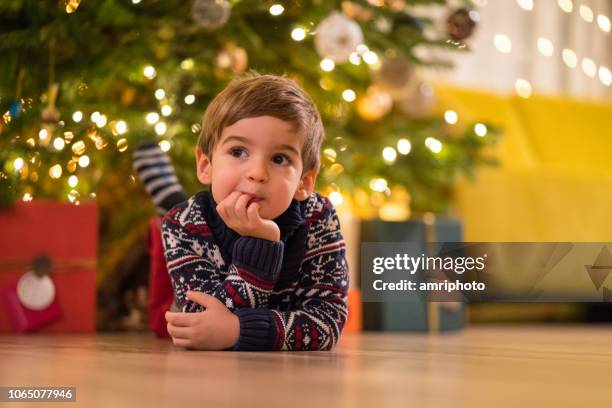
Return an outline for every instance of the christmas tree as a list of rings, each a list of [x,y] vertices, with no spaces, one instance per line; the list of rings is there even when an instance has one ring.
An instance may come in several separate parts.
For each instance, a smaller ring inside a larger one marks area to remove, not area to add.
[[[273,2],[248,0],[68,0],[64,1],[8,0],[0,2],[0,205],[8,206],[15,200],[58,199],[77,203],[96,198],[101,210],[101,270],[113,269],[124,258],[125,248],[143,235],[153,208],[134,176],[129,153],[141,140],[154,138],[171,155],[188,194],[203,188],[195,179],[193,150],[200,128],[201,116],[209,101],[235,76],[252,68],[260,73],[287,74],[303,86],[319,107],[327,131],[317,188],[337,205],[347,204],[363,217],[405,218],[409,210],[443,212],[448,209],[455,181],[461,173],[472,178],[478,165],[495,162],[483,152],[495,140],[496,132],[485,124],[448,125],[455,121],[432,113],[435,96],[431,85],[420,80],[415,70],[420,67],[451,67],[450,60],[424,59],[416,50],[421,47],[467,51],[467,41],[476,26],[477,16],[468,1],[459,9],[450,8],[445,1],[378,0]],[[438,29],[432,19],[412,15],[413,5],[435,5],[448,8],[444,28]]]

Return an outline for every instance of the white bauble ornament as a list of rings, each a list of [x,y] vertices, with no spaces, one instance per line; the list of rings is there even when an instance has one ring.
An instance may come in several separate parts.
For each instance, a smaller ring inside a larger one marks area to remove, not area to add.
[[[398,104],[400,111],[409,116],[415,118],[421,118],[430,115],[436,103],[435,93],[432,86],[426,83],[418,81],[415,81],[416,86],[414,87],[414,91],[410,94]]]
[[[225,0],[195,0],[192,5],[191,14],[192,18],[197,25],[211,30],[219,28],[225,24],[229,18],[230,14],[230,4]]]
[[[376,85],[383,90],[387,92],[396,100],[400,100],[408,96],[414,91],[416,79],[412,64],[402,56],[392,56],[383,58],[381,68],[375,73],[374,80]]]
[[[52,303],[55,297],[55,287],[52,280],[48,275],[38,276],[32,272],[26,272],[19,280],[17,286],[17,294],[20,302],[26,307],[32,310],[44,310]]]
[[[363,43],[363,34],[359,24],[339,12],[333,12],[316,27],[315,48],[317,52],[321,57],[330,59],[337,63],[341,63],[347,61],[350,55],[359,44]]]

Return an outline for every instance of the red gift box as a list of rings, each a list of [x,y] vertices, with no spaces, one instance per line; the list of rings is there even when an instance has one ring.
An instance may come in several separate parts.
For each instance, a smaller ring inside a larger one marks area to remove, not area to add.
[[[4,293],[4,302],[0,302],[0,332],[8,332],[23,329],[23,319],[30,319],[27,326],[36,325],[36,319],[29,310],[22,311],[21,317],[15,315],[15,287],[21,276],[32,269],[32,260],[37,255],[44,254],[53,262],[50,276],[55,286],[55,300],[50,309],[33,313],[57,313],[56,307],[61,311],[61,315],[53,322],[39,327],[40,332],[93,332],[95,328],[97,240],[98,234],[98,215],[97,206],[93,203],[83,203],[76,205],[71,203],[37,200],[30,202],[18,202],[14,208],[0,211],[0,293]],[[13,323],[22,319],[21,327]],[[7,309],[7,303],[11,309]]]
[[[174,293],[167,269],[164,255],[162,239],[160,227],[161,221],[159,217],[155,217],[150,220],[149,225],[149,244],[150,260],[149,283],[149,297],[148,301],[149,313],[149,326],[156,335],[161,338],[165,338],[170,337],[167,331],[167,323],[165,319],[165,314],[170,308],[174,300]]]

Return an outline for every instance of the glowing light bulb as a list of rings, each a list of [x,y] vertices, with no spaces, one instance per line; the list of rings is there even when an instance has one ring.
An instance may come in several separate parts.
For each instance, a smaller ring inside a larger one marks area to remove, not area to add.
[[[573,9],[573,4],[571,0],[558,0],[558,4],[559,6],[562,10],[563,11],[567,13],[571,13]]]
[[[149,79],[153,79],[156,75],[157,73],[154,67],[149,65],[150,66],[146,66],[143,71],[144,75]]]
[[[155,132],[160,136],[166,133],[167,129],[167,125],[163,122],[158,122],[155,126]]]
[[[81,111],[75,111],[72,116],[73,121],[77,123],[81,121],[83,117],[83,115]]]
[[[343,91],[342,96],[345,101],[350,102],[354,101],[356,99],[356,95],[355,92],[351,89],[347,89]]]
[[[503,34],[496,34],[494,37],[494,44],[495,46],[498,50],[499,51],[503,53],[510,53],[512,48],[512,43],[509,37]]]
[[[454,124],[457,123],[458,117],[457,113],[456,112],[451,110],[447,110],[444,114],[444,118],[446,122],[450,124]]]
[[[56,179],[60,178],[62,174],[62,167],[58,164],[56,164],[49,169],[49,174],[51,178]]]
[[[540,37],[537,42],[538,49],[542,55],[547,56],[552,56],[554,49],[553,43],[548,39],[546,38]]]
[[[385,147],[382,152],[382,154],[384,161],[388,164],[393,164],[395,161],[397,157],[397,151],[392,147]]]
[[[193,68],[195,64],[193,59],[189,58],[187,58],[181,62],[180,67],[185,70],[189,70]]]
[[[484,124],[480,123],[477,123],[474,127],[474,131],[478,136],[482,137],[486,136],[487,132],[487,128]]]
[[[77,186],[78,182],[78,177],[75,175],[71,175],[68,180],[68,182],[69,186],[73,188]]]
[[[329,198],[331,202],[334,206],[338,206],[342,204],[344,199],[342,194],[340,192],[334,191],[329,194]]]
[[[54,148],[59,151],[63,150],[63,149],[65,146],[65,142],[61,137],[60,139],[59,137],[54,139],[53,144]]]
[[[597,23],[601,30],[605,32],[609,33],[611,29],[611,24],[610,19],[606,16],[601,14],[597,16]]]
[[[425,146],[430,149],[433,153],[439,153],[442,149],[442,143],[438,140],[432,137],[427,137],[425,141]]]
[[[562,51],[562,58],[564,62],[567,66],[571,68],[575,68],[577,65],[577,57],[574,51],[572,51],[572,50],[567,48]]]
[[[349,57],[349,62],[354,65],[360,65],[361,63],[361,59],[358,53],[356,52],[352,52]]]
[[[372,65],[377,63],[379,59],[377,55],[377,54],[372,51],[366,51],[362,56],[363,59],[367,64]]]
[[[292,30],[291,35],[292,39],[296,41],[301,41],[305,38],[306,34],[305,30],[303,28],[299,28],[299,27]]]
[[[529,11],[533,9],[534,3],[533,5],[533,0],[517,0],[518,5],[522,8]]]
[[[162,105],[161,111],[162,115],[166,117],[171,115],[172,111],[172,107],[168,105],[164,105],[163,107]]]
[[[164,98],[165,98],[166,95],[164,90],[162,89],[157,89],[154,94],[156,99],[160,100]]]
[[[593,60],[592,60],[588,58],[583,58],[582,63],[582,67],[583,71],[586,75],[590,77],[594,77],[597,73],[597,67]]]
[[[599,78],[602,83],[607,86],[610,86],[612,82],[612,75],[611,70],[604,66],[600,66],[599,71]]]
[[[321,69],[327,72],[334,70],[335,64],[332,60],[328,58],[324,58],[321,62],[320,65]]]
[[[23,168],[24,164],[24,160],[22,158],[18,158],[14,160],[13,164],[15,171],[19,171]]]
[[[397,149],[400,154],[406,155],[410,153],[411,149],[411,144],[409,140],[405,139],[399,139],[397,145]]]
[[[517,93],[520,97],[526,98],[530,97],[532,93],[532,89],[531,85],[527,80],[523,79],[517,79],[515,83],[515,89]]]
[[[87,155],[83,155],[79,157],[78,162],[79,166],[83,168],[87,167],[90,163],[90,160],[88,156]]]
[[[158,143],[158,144],[160,148],[163,152],[167,152],[170,150],[171,146],[170,142],[166,140],[163,140]]]
[[[369,185],[372,190],[382,192],[386,190],[388,185],[386,180],[382,178],[376,178],[371,180]]]
[[[105,126],[107,122],[107,117],[104,115],[99,115],[96,121],[95,122],[98,127],[101,128]]]
[[[191,94],[187,95],[186,95],[184,99],[184,102],[189,105],[193,104],[195,101],[195,96]]]
[[[122,120],[119,121],[115,123],[115,131],[119,134],[125,134],[127,131],[128,130],[126,122]]]
[[[589,23],[593,21],[594,16],[593,12],[591,8],[585,5],[581,5],[579,9],[579,13],[582,18],[587,22],[589,22]]]
[[[274,16],[277,16],[283,13],[284,12],[284,8],[282,5],[278,4],[273,4],[269,9],[270,14]]]
[[[158,122],[160,118],[159,116],[160,115],[155,112],[151,112],[147,114],[145,118],[147,123],[152,125]]]

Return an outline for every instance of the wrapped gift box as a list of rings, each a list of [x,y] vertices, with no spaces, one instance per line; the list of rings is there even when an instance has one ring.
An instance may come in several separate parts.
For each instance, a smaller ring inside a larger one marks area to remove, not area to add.
[[[426,331],[433,332],[463,329],[466,323],[466,306],[460,303],[450,302],[428,302],[425,298],[417,302],[399,302],[395,301],[381,302],[364,302],[363,307],[363,330],[388,331]],[[419,252],[436,254],[439,250],[439,244],[445,242],[462,242],[462,231],[460,222],[452,218],[441,218],[430,215],[421,219],[413,219],[402,222],[396,222],[376,220],[363,221],[361,227],[361,242],[409,242],[417,245]]]
[[[39,330],[43,332],[93,332],[95,328],[97,241],[98,233],[98,217],[97,206],[93,203],[83,203],[76,205],[70,203],[37,200],[30,202],[18,202],[14,208],[0,210],[0,295],[3,299],[0,303],[0,332]],[[27,272],[31,270],[34,257],[41,254],[45,255],[53,262],[50,276],[55,286],[55,300],[46,310],[30,311],[20,303],[16,291],[17,282]]]

